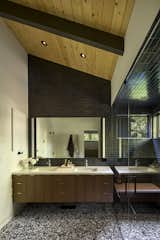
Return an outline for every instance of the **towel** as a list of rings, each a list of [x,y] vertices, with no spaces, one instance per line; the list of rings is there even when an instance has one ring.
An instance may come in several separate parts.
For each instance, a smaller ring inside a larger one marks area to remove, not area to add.
[[[68,144],[67,149],[69,153],[69,156],[72,157],[74,156],[74,145],[72,135],[70,135]]]

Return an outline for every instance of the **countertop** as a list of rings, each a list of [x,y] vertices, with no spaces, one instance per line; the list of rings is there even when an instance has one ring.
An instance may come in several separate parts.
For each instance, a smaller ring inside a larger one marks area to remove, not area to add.
[[[44,167],[35,167],[32,169],[26,169],[18,170],[12,173],[14,175],[113,175],[113,172],[110,167],[106,166],[93,166],[83,167],[79,166],[71,167],[48,167],[42,166]]]
[[[143,166],[136,166],[138,167],[134,166],[115,166],[115,168],[118,174],[123,175],[130,175],[134,174],[132,175],[136,174],[134,175],[141,174],[151,175],[154,174],[160,174],[160,168],[149,167]]]

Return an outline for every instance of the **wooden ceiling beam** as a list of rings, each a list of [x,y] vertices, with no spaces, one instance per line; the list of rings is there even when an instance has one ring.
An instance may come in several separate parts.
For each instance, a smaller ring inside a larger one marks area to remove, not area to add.
[[[124,38],[113,34],[95,29],[90,27],[61,18],[50,14],[17,4],[6,0],[1,0],[0,7],[0,16],[5,18],[19,22],[23,24],[31,26],[45,31],[59,35],[63,37],[87,44],[88,45],[114,53],[118,55],[123,55],[124,49]]]

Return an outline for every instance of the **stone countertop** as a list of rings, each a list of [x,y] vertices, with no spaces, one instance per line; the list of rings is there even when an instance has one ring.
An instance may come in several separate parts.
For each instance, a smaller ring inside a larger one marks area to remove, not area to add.
[[[24,169],[18,170],[12,173],[14,175],[113,175],[113,172],[110,167],[106,166],[90,166],[86,167],[82,166],[68,167],[48,167],[42,166],[44,167],[35,167],[32,169]]]
[[[135,175],[139,174],[148,175],[160,174],[160,168],[149,167],[143,166],[136,166],[138,167],[134,166],[115,166],[115,170],[116,170],[118,174],[123,175],[133,175],[131,174]]]

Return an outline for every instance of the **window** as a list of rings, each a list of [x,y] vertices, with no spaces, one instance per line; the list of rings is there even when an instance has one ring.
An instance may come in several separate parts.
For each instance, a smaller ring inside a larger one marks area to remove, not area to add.
[[[128,116],[118,116],[117,122],[118,128],[117,134],[118,138],[124,138],[122,139],[129,138],[140,138],[138,139],[145,138],[150,138],[151,134],[150,133],[150,117],[147,115],[133,115],[129,116],[129,119]]]
[[[119,158],[128,158],[129,154],[130,156],[134,150],[134,146],[142,139],[150,138],[151,136],[151,117],[148,115],[137,114],[135,115],[130,115],[129,117],[126,115],[117,116],[117,129]]]
[[[99,135],[97,131],[85,131],[84,134],[84,141],[99,141]]]
[[[85,157],[98,157],[100,153],[99,135],[98,131],[84,131],[84,153]]]
[[[130,119],[130,137],[133,138],[145,138],[149,137],[149,130],[148,117],[146,116],[131,116]]]

